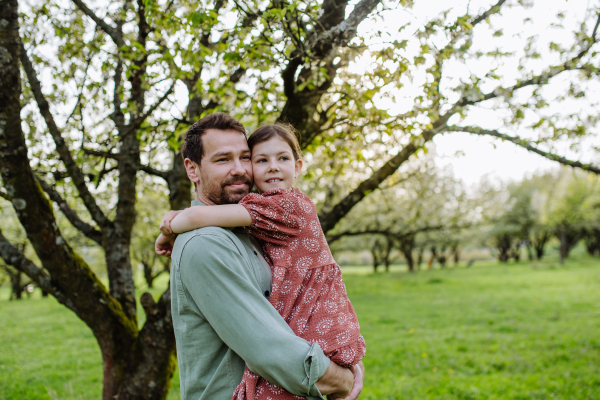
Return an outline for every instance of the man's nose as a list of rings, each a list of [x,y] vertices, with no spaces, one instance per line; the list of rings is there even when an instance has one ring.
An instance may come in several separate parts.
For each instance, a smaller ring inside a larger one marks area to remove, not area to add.
[[[246,170],[240,159],[237,159],[231,171],[231,174],[235,176],[241,176],[245,175],[247,171]]]

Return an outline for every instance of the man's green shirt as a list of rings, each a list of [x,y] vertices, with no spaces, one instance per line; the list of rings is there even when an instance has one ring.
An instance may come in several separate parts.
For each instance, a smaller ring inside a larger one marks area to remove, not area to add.
[[[175,243],[172,254],[171,287],[173,323],[176,338],[181,390],[181,398],[185,400],[198,399],[229,400],[242,378],[245,366],[255,373],[294,394],[312,399],[323,399],[315,384],[331,363],[317,344],[312,345],[298,337],[294,333],[268,301],[272,282],[270,273],[265,267],[243,228],[231,230],[215,227],[207,227],[179,235]],[[193,206],[204,204],[194,201]]]

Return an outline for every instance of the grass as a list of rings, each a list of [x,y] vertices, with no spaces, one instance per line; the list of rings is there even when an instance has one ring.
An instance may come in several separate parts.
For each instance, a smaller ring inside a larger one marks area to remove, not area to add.
[[[600,399],[600,261],[583,258],[568,262],[563,268],[552,262],[483,266],[418,272],[414,274],[399,272],[371,274],[367,268],[344,268],[344,276],[350,297],[358,315],[368,348],[365,362],[367,373],[362,399]],[[8,302],[6,288],[0,291],[0,399],[96,399],[100,397],[102,372],[99,349],[88,328],[70,312],[52,299],[35,298]],[[179,399],[177,376],[169,399]]]

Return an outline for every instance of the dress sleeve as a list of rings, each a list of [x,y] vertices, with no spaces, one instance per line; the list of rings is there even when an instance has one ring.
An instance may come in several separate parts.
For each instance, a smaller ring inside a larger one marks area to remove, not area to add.
[[[291,237],[298,236],[302,227],[302,211],[298,204],[298,199],[291,192],[283,190],[273,190],[260,194],[250,193],[238,203],[245,207],[251,215],[252,223],[247,229],[248,233],[266,242],[276,245],[286,245]]]

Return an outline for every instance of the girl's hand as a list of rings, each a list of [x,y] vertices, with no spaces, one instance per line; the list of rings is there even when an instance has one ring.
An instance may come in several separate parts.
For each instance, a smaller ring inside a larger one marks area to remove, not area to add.
[[[161,233],[157,239],[155,243],[155,252],[159,255],[171,258],[171,255],[175,238],[175,235],[169,235],[167,236]]]
[[[182,211],[178,210],[180,211],[170,211],[165,214],[159,228],[162,234],[166,235],[167,236],[172,236],[173,232],[171,228],[171,222],[178,214],[182,212]]]
[[[352,389],[349,395],[345,400],[353,400],[357,399],[362,391],[365,374],[364,365],[361,360],[358,364],[350,368],[353,373],[354,377],[354,384]]]

